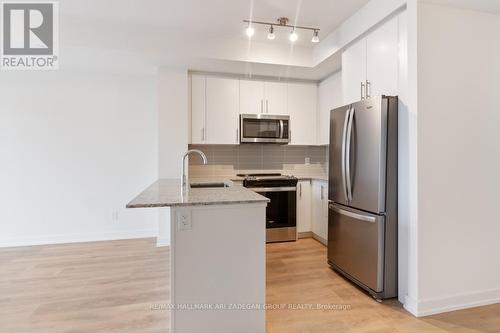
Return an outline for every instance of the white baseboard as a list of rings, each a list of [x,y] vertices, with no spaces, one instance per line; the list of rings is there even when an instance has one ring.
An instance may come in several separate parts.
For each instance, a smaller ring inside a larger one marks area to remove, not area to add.
[[[311,238],[312,238],[319,242],[323,245],[326,246],[328,245],[328,241],[320,236],[311,231],[306,231],[308,232],[298,232],[298,239]]]
[[[304,232],[298,232],[297,235],[298,233],[297,237],[298,239],[311,238],[313,237],[313,235],[312,231],[308,231]]]
[[[417,302],[414,298],[407,296],[405,296],[404,299],[403,307],[414,316],[417,316],[418,311],[417,310]]]
[[[430,299],[419,301],[417,315],[419,317],[452,311],[487,305],[498,303],[500,303],[500,289],[490,289],[492,290],[487,290],[461,294],[448,297]]]
[[[312,237],[317,241],[324,245],[324,246],[328,246],[328,242],[327,239],[324,238],[314,233],[313,233]]]
[[[157,237],[157,247],[162,247],[169,246],[170,244],[170,238],[163,238]]]
[[[92,233],[67,234],[65,235],[52,235],[37,237],[2,239],[0,241],[0,248],[5,247],[13,247],[26,246],[41,245],[58,244],[84,242],[103,241],[111,240],[132,239],[156,237],[158,232],[155,228],[151,230],[138,230],[118,232]]]

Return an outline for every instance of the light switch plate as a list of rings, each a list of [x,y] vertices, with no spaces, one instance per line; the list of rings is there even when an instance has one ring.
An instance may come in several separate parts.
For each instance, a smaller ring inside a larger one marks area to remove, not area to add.
[[[177,218],[178,230],[191,230],[192,228],[191,214],[190,211],[182,211],[177,214]]]

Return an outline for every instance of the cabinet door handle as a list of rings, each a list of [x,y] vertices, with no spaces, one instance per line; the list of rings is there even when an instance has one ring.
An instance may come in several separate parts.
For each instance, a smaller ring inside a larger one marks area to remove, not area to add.
[[[268,103],[269,105],[267,98],[266,100],[266,113],[268,113]]]
[[[371,84],[369,80],[366,80],[366,94],[365,92],[366,98],[372,97],[371,96]]]
[[[261,113],[263,113],[263,101],[261,98]]]
[[[324,187],[322,184],[321,189],[321,199],[323,202],[324,196]]]
[[[364,95],[365,89],[365,85],[362,81],[361,83],[361,100],[364,100],[365,99]]]
[[[202,141],[205,141],[205,130],[204,126],[201,130],[202,132]]]
[[[299,184],[299,196],[301,199],[302,193],[302,184]]]
[[[236,143],[239,143],[239,130],[237,127],[236,132]]]

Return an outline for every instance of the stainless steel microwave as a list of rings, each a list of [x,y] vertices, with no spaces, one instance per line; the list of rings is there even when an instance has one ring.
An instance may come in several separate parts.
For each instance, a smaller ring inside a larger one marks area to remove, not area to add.
[[[254,114],[240,114],[240,143],[269,143],[288,144],[290,141],[290,117],[282,115]]]

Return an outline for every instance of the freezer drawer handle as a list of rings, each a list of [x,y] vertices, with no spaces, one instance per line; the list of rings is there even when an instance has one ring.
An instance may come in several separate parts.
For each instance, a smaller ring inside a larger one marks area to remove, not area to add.
[[[329,208],[334,211],[342,215],[353,218],[355,219],[373,223],[377,222],[375,217],[363,215],[348,211],[340,209],[331,204],[329,204]]]

